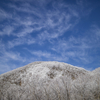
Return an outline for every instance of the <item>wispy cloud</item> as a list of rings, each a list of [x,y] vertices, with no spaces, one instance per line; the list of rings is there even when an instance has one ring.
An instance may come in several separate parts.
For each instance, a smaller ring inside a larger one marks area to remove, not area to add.
[[[0,74],[11,70],[17,68],[20,64],[21,63],[25,62],[26,59],[22,57],[21,56],[19,52],[13,51],[7,49],[2,41],[0,41]],[[19,64],[17,64],[17,65],[13,63],[14,61],[17,62],[19,62]],[[21,62],[20,63],[20,61],[21,61]]]
[[[33,32],[33,28],[31,27],[25,27],[21,29],[20,30],[20,31],[16,33],[15,32],[15,36],[20,37],[26,36],[27,34],[31,34]]]
[[[66,57],[67,55],[67,57],[72,59],[75,60],[80,61],[80,60],[84,62],[85,63],[89,63],[93,60],[91,58],[89,59],[88,49],[89,49],[92,47],[86,43],[88,41],[84,39],[86,38],[76,38],[72,36],[67,40],[63,39],[65,40],[60,40],[57,44],[56,42],[52,49],[53,50],[61,54],[62,57]]]
[[[94,36],[95,35],[99,40],[100,38],[100,27],[99,27],[96,25],[92,25],[91,28],[91,30],[90,30]]]
[[[9,48],[13,48],[13,47],[25,44],[29,45],[32,44],[36,43],[36,39],[32,37],[28,36],[27,35],[27,39],[26,37],[17,38],[11,41],[7,41],[9,42],[5,45]]]
[[[11,14],[0,8],[0,21],[4,21],[3,20],[12,18]]]
[[[92,52],[98,53],[100,45],[99,43],[100,41],[100,27],[97,26],[99,25],[91,25],[93,26],[89,28],[91,29],[85,28],[85,26],[86,20],[91,12],[93,8],[89,5],[88,1],[84,0],[77,0],[73,3],[65,1],[44,0],[39,1],[39,0],[10,0],[9,3],[1,3],[6,5],[0,7],[0,58],[1,62],[0,63],[3,67],[2,68],[6,65],[9,71],[11,63],[15,69],[16,65],[10,61],[19,62],[19,66],[24,65],[20,62],[25,62],[23,63],[27,64],[34,61],[41,60],[52,60],[69,62],[70,61],[80,62],[83,64],[88,64],[92,62],[93,60]],[[84,32],[80,29],[82,28],[83,29],[84,27]],[[27,48],[27,50],[26,51],[22,48]],[[8,67],[6,64],[4,63],[8,63]],[[81,25],[84,24],[83,26]]]
[[[24,28],[21,28],[21,31],[19,31],[19,34],[17,32],[15,35],[18,34],[17,37],[18,35],[20,36],[19,37],[27,34],[32,32],[33,31],[38,30],[38,31],[43,28],[47,30],[48,31],[53,29],[56,33],[61,34],[62,32],[67,30],[68,29],[69,29],[74,26],[77,20],[79,20],[80,16],[79,12],[78,14],[79,9],[78,9],[77,5],[67,5],[67,6],[63,3],[61,3],[60,5],[55,3],[54,2],[53,6],[55,10],[50,11],[49,9],[49,11],[45,9],[44,9],[46,5],[42,6],[42,9],[41,6],[39,7],[41,8],[37,8],[33,6],[29,3],[28,2],[26,3],[22,3],[17,6],[18,5],[10,4],[7,5],[15,10],[15,12],[10,15],[14,16],[15,17],[11,17],[13,18],[11,19],[15,21],[13,22],[11,27],[16,30],[17,29],[19,25],[21,25],[20,27],[24,26]],[[19,12],[22,12],[22,16],[18,16]],[[34,18],[30,17],[29,18],[30,14],[34,14],[33,17]],[[8,13],[3,11],[3,15],[5,15]],[[43,10],[44,13],[41,13],[41,9]],[[66,11],[63,11],[63,9],[66,9]],[[36,17],[37,15],[38,19],[36,19],[35,15]],[[36,4],[34,5],[37,5],[37,3],[35,2]],[[34,28],[34,24],[36,25]],[[61,31],[60,32],[60,33],[57,32]],[[7,17],[9,18],[8,15]],[[23,15],[23,19],[22,17]],[[74,17],[74,21],[73,19]]]
[[[8,61],[12,60],[23,61],[25,60],[19,55],[21,54],[17,52],[7,51],[4,47],[3,49],[0,53],[1,54],[0,59],[2,61],[10,62]]]
[[[32,6],[28,3],[24,3],[18,6],[18,7],[15,5],[9,4],[9,6],[17,11],[21,12],[25,13],[24,12],[28,14],[33,14],[38,17],[42,17],[41,16],[39,12],[36,8]]]
[[[16,38],[15,40],[14,40],[9,43],[11,44],[13,43],[13,46],[11,47],[14,47],[14,44],[15,43],[15,47],[16,45],[16,44],[19,45],[24,44],[22,43],[27,43],[26,42],[22,42],[23,38],[22,40],[20,37],[25,36],[24,37],[30,34],[34,34],[35,31],[40,32],[41,29],[42,31],[42,33],[37,36],[36,39],[41,41],[41,42],[45,40],[49,40],[50,41],[52,39],[58,38],[58,37],[63,35],[64,33],[65,35],[65,32],[72,28],[76,23],[72,23],[71,21],[72,17],[73,16],[69,13],[62,12],[58,10],[56,11],[51,11],[47,12],[47,10],[44,14],[44,17],[40,12],[40,15],[38,16],[40,16],[38,20],[37,19],[35,20],[34,18],[30,17],[23,18],[23,19],[19,16],[15,18],[14,19],[16,23],[17,24],[13,23],[14,27],[13,25],[14,30],[13,35],[17,36],[18,37],[20,38],[17,39],[18,41],[17,43],[16,42],[14,42],[13,41],[16,41]],[[19,8],[13,5],[10,5],[10,7],[14,7],[14,9],[20,11],[30,13],[29,10],[32,11],[31,9],[34,9],[31,5],[27,4],[21,5],[22,8]],[[37,11],[34,10],[34,14],[36,12],[37,14]],[[17,27],[20,27],[18,26],[22,27],[21,29]],[[16,30],[19,29],[19,30],[17,33]],[[69,12],[72,12],[70,9]],[[62,4],[61,9],[63,6]],[[42,18],[42,22],[41,20]],[[21,43],[19,43],[20,41]],[[73,12],[74,14],[74,11]]]
[[[44,51],[31,51],[32,54],[39,57],[43,57],[48,58],[52,57],[52,54],[50,52]]]
[[[1,32],[0,30],[0,35],[8,35],[8,36],[12,34],[13,34],[14,27],[13,27],[9,25],[7,26],[1,26],[3,27]]]
[[[25,50],[29,51],[32,55],[36,56],[33,58],[37,57],[38,62],[40,59],[41,61],[43,57],[45,59],[43,60],[50,61],[68,61],[68,57],[65,57],[63,60],[63,57],[59,55],[53,53],[49,51],[49,52],[44,50],[42,51],[43,50],[34,51],[27,49]]]
[[[8,64],[4,63],[1,63],[0,61],[0,74],[7,72],[12,70],[10,66]]]

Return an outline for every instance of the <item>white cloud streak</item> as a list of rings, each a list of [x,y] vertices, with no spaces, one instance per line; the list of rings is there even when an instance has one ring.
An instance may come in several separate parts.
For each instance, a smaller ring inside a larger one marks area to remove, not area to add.
[[[42,57],[48,61],[51,61],[49,60],[54,61],[68,61],[68,57],[63,58],[62,56],[58,56],[57,54],[54,54],[50,52],[40,50],[36,51],[32,50],[34,51],[32,51],[28,49],[25,50],[29,51],[32,55],[36,56],[38,61],[43,59],[42,58]],[[34,58],[35,58],[35,57],[34,56]]]
[[[84,63],[88,63],[92,62],[92,58],[89,58],[89,56],[87,50],[91,48],[91,46],[86,43],[88,41],[84,39],[86,38],[81,39],[83,38],[79,38],[71,37],[66,41],[67,40],[61,40],[57,43],[55,43],[54,47],[51,49],[59,53],[59,55],[60,53],[63,58],[66,57],[70,58],[74,60],[80,61],[80,60],[84,62]]]
[[[32,37],[28,36],[27,38],[25,37],[17,38],[13,40],[8,42],[7,45],[8,48],[12,48],[16,46],[22,45],[23,44],[27,44],[28,45],[36,43],[36,40]]]
[[[3,20],[12,18],[12,15],[4,10],[0,8],[0,21],[4,21]]]
[[[24,0],[28,2],[23,2],[25,1],[21,0],[19,5],[11,4],[7,4],[7,8],[9,6],[12,11],[10,12],[5,11],[7,10],[0,9],[0,21],[7,20],[1,27],[0,36],[2,37],[7,35],[8,36],[12,35],[11,36],[15,38],[8,39],[10,40],[5,43],[0,42],[0,52],[2,55],[0,58],[0,60],[4,61],[5,59],[6,63],[11,61],[10,60],[20,61],[25,62],[27,59],[27,62],[38,60],[42,60],[42,57],[46,58],[48,60],[67,61],[69,60],[69,58],[79,61],[83,61],[84,62],[89,63],[93,60],[92,59],[91,57],[90,59],[87,51],[91,48],[93,42],[88,42],[92,40],[87,39],[89,38],[88,37],[78,38],[73,36],[66,39],[63,37],[64,38],[59,38],[67,34],[68,31],[72,31],[77,24],[81,18],[83,16],[84,16],[88,15],[91,11],[91,9],[86,9],[87,7],[83,1],[84,0],[77,0],[77,4],[71,4],[73,5],[67,4],[62,3],[64,2],[59,3],[55,2],[52,5],[52,10],[48,9],[47,8],[47,4],[52,0],[48,0],[36,1],[34,0],[34,5],[29,2],[26,0]],[[29,45],[28,46],[33,44],[37,45],[40,44],[44,44],[44,46],[47,40],[50,44],[49,50],[51,50],[56,53],[53,53],[42,50],[35,50],[35,47],[33,51],[31,49],[30,52],[31,54],[37,57],[37,58],[32,57],[28,59],[26,58],[21,57],[20,53],[16,51],[15,52],[11,49],[14,49],[14,47],[19,46],[25,44]],[[89,32],[95,33],[97,40],[99,40],[100,36],[99,34],[100,32],[100,28],[96,26],[95,27],[95,28]],[[14,0],[13,2],[18,1],[20,0]],[[6,65],[3,63],[1,63],[1,65]],[[7,67],[9,70],[8,66]]]
[[[41,51],[31,51],[32,54],[36,56],[41,57],[49,58],[53,55],[51,53],[44,51],[45,52]]]
[[[13,35],[18,37],[13,40],[9,41],[7,45],[10,45],[7,47],[12,47],[24,44],[30,44],[39,43],[36,41],[40,41],[39,44],[42,43],[44,43],[45,40],[51,41],[51,39],[59,38],[61,36],[66,32],[74,27],[75,24],[76,26],[77,20],[81,19],[80,18],[79,15],[77,11],[77,6],[75,5],[72,6],[68,5],[66,7],[66,5],[62,3],[59,5],[54,3],[53,6],[55,10],[51,11],[44,9],[47,3],[40,5],[41,3],[39,4],[42,9],[41,8],[37,8],[33,6],[29,3],[28,2],[26,3],[22,3],[18,5],[20,6],[9,4],[7,5],[15,10],[15,11],[14,15],[12,12],[12,16],[15,16],[11,19],[15,21],[13,22],[11,28],[10,25],[6,26],[6,28],[2,28],[4,29],[0,32],[0,35]],[[27,35],[34,34],[35,31],[40,32],[41,30],[45,30],[41,32],[42,33],[38,35],[35,40],[29,43],[29,41],[30,40],[26,41]],[[26,16],[23,17],[17,14],[19,12],[26,13]],[[38,19],[34,19],[34,17],[32,18],[33,17],[28,15],[31,14],[32,14],[38,17]],[[74,16],[75,18],[74,22],[71,21]],[[63,11],[62,13],[62,9],[66,9],[66,11]],[[20,29],[18,29],[18,27],[23,27]],[[43,10],[43,13],[40,11]],[[18,32],[15,31],[18,30]],[[50,1],[45,1],[48,2]],[[21,38],[22,37],[24,38]]]
[[[8,36],[12,34],[13,34],[14,27],[13,27],[9,25],[7,26],[3,26],[3,30],[1,32],[0,30],[0,35],[8,35]]]

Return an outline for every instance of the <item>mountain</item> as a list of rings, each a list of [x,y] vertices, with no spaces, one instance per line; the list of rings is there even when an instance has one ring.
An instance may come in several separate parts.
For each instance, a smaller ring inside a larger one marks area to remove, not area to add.
[[[23,67],[18,68],[12,71],[0,75],[0,100],[100,100],[100,68],[97,69],[91,72],[79,67],[73,66],[69,64],[63,63],[61,62],[49,61],[47,62],[34,62],[27,65]]]

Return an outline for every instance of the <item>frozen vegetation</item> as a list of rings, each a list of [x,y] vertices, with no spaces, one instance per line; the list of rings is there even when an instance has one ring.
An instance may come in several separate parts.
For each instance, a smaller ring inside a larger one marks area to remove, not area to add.
[[[50,62],[34,62],[25,66],[14,70],[1,75],[0,76],[0,100],[100,100],[100,68],[97,69],[91,72],[79,67],[73,66],[69,64],[58,62],[52,62],[48,61]]]

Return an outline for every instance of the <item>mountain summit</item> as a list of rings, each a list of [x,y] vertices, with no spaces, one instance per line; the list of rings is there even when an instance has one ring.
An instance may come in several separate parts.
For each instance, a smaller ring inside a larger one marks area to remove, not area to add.
[[[46,62],[34,62],[27,65],[1,75],[0,76],[0,100],[100,100],[100,75],[99,71],[97,71],[99,68],[94,71],[91,72],[79,67],[73,66],[69,64],[58,62],[53,61],[50,61]]]

